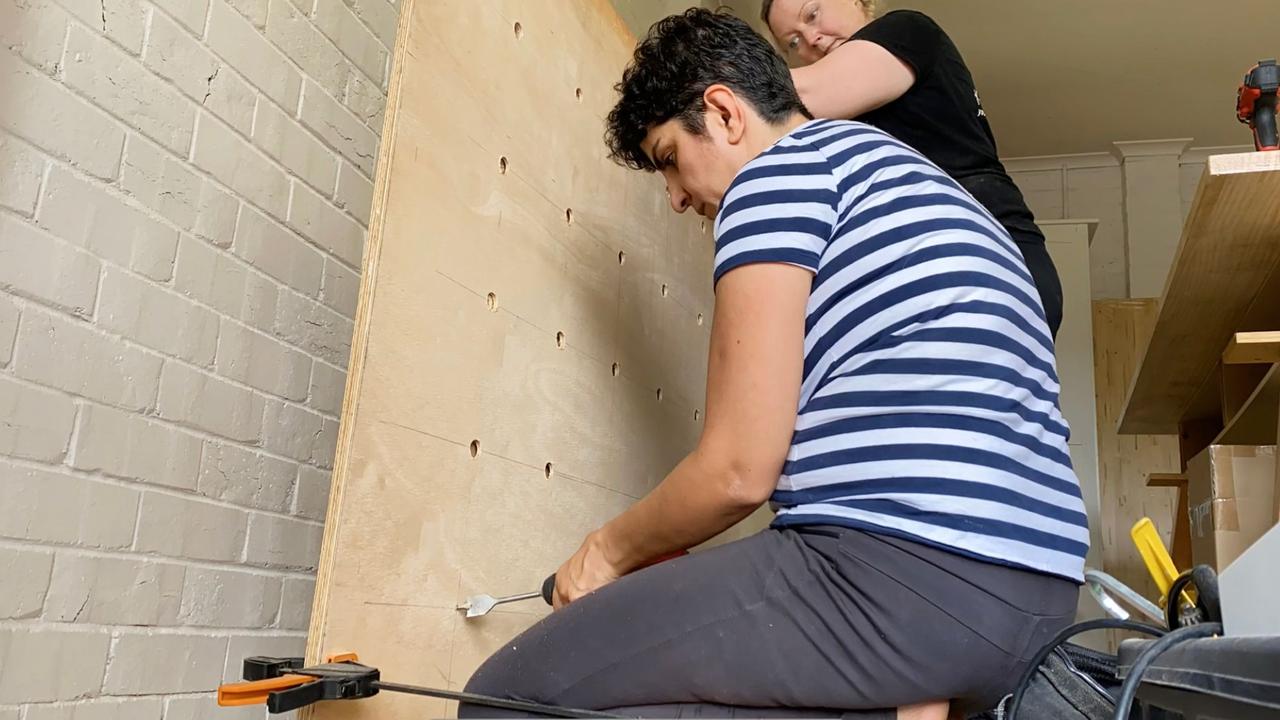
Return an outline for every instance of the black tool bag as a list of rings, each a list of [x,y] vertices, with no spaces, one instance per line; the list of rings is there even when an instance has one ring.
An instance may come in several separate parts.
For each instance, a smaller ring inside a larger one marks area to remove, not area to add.
[[[1086,648],[1067,641],[1079,634],[1104,629],[1122,629],[1155,636],[1164,635],[1164,629],[1136,622],[1104,619],[1083,622],[1066,629],[1046,645],[1031,662],[1029,670],[1020,680],[1013,694],[1008,697],[994,710],[979,716],[976,720],[1112,720],[1116,707],[1116,695],[1122,683],[1117,674],[1118,659],[1115,655]],[[1130,717],[1138,718],[1136,709]]]

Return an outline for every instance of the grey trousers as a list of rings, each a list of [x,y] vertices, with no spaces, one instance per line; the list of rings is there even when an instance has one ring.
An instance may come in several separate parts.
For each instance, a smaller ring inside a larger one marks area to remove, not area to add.
[[[812,527],[765,531],[746,539],[635,572],[549,616],[500,649],[479,668],[465,689],[470,692],[641,717],[894,717],[894,707],[948,699],[963,713],[993,708],[1014,684],[1037,649],[1074,619],[1079,587],[1062,579],[976,560],[907,540],[842,527]],[[464,704],[459,717],[512,717],[510,713]]]

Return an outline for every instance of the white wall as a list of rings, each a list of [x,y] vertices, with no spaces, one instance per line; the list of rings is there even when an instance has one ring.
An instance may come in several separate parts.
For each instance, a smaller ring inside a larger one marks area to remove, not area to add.
[[[1092,295],[1096,299],[1130,297],[1129,268],[1130,256],[1135,249],[1126,235],[1125,218],[1125,185],[1121,161],[1111,153],[1030,158],[1006,158],[1004,162],[1038,220],[1094,218],[1100,221],[1090,250]],[[1191,148],[1184,152],[1178,162],[1180,196],[1177,200],[1184,217],[1189,210],[1207,155],[1222,152],[1243,152],[1252,149],[1247,147],[1229,148]]]

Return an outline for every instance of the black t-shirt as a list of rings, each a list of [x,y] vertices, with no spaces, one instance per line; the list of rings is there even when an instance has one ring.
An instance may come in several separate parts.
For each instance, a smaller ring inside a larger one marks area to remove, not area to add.
[[[1022,243],[1045,242],[1022,195],[999,161],[996,143],[970,73],[954,43],[930,17],[915,11],[899,10],[874,20],[850,38],[876,43],[913,68],[916,78],[914,85],[898,99],[855,119],[882,129],[916,149],[958,181],[1008,229],[1015,240]]]

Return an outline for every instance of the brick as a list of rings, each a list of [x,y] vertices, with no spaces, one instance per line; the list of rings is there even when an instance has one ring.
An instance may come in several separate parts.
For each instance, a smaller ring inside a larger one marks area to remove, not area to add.
[[[350,65],[348,61],[335,45],[326,38],[298,8],[287,2],[272,2],[269,7],[266,25],[266,37],[298,65],[311,82],[318,83],[333,95],[340,95],[346,81],[346,74]],[[287,103],[283,107],[294,107]]]
[[[28,707],[25,720],[161,720],[163,708],[161,697],[144,697],[142,698],[107,698],[71,703],[60,703],[33,705]]]
[[[107,37],[134,55],[140,54],[146,27],[146,6],[139,0],[61,0],[61,4],[86,24],[96,30],[100,28]]]
[[[170,279],[177,245],[178,232],[124,202],[124,198],[109,192],[103,187],[79,178],[62,168],[54,166],[49,173],[38,217],[40,225],[65,240],[80,246],[102,258],[162,282]]]
[[[101,684],[111,638],[103,632],[76,632],[45,627],[18,626],[0,629],[0,676],[0,704],[35,703],[77,699],[96,694]]]
[[[317,454],[317,442],[323,430],[324,417],[297,406],[275,400],[268,400],[263,425],[262,446],[275,453],[303,462],[310,462]]]
[[[285,218],[289,199],[289,182],[285,173],[247,142],[207,114],[201,114],[199,122],[192,161],[239,195],[276,217]]]
[[[190,229],[195,221],[196,207],[203,181],[181,161],[140,136],[131,134],[127,139],[122,163],[120,185],[125,191],[136,198],[144,205],[180,227]]]
[[[339,208],[343,209],[359,220],[361,224],[367,228],[371,215],[373,191],[373,184],[349,164],[344,162],[339,170],[337,187],[334,200],[334,204]]]
[[[356,0],[354,7],[355,14],[365,23],[384,46],[389,49],[394,47],[397,32],[398,18],[398,10],[385,0]]]
[[[4,132],[0,132],[0,166],[6,169],[0,176],[0,207],[6,207],[28,217],[33,213],[39,193],[39,187],[46,163],[45,157],[22,141]]]
[[[274,334],[309,353],[344,369],[349,361],[351,339],[353,331],[353,322],[322,305],[294,292],[285,290],[280,293],[274,329]]]
[[[331,192],[335,184],[339,161],[334,153],[269,100],[259,99],[253,129],[253,142],[310,185],[326,193]]]
[[[314,21],[317,28],[337,45],[338,49],[358,67],[365,75],[379,83],[383,82],[388,54],[387,47],[354,13],[342,0],[317,0]],[[377,7],[371,3],[366,3],[370,9]]]
[[[200,635],[121,631],[117,633],[113,647],[112,660],[106,672],[102,687],[103,693],[117,695],[165,694],[208,691],[216,687],[218,674],[224,666],[228,642],[227,638]]]
[[[63,69],[64,81],[103,109],[118,118],[127,119],[130,125],[174,152],[185,155],[190,147],[196,109],[170,86],[149,73],[135,60],[84,28],[73,24],[68,36],[66,65]]]
[[[283,107],[297,107],[303,77],[291,65],[285,56],[269,42],[243,17],[223,0],[212,0],[207,37],[207,46],[230,64],[253,85]]]
[[[167,2],[162,6],[165,11],[197,36],[202,36],[208,12],[209,0],[178,0],[174,2]],[[156,15],[152,15],[154,23]]]
[[[321,298],[324,303],[348,318],[354,318],[358,300],[360,281],[359,275],[342,264],[330,258],[326,258]]]
[[[284,287],[273,279],[257,271],[250,271],[246,278],[245,302],[242,310],[241,319],[248,324],[263,331],[274,332],[278,314],[279,297]]]
[[[230,4],[256,27],[261,29],[265,27],[267,15],[267,8],[268,4],[267,0],[227,0]]]
[[[190,490],[196,489],[203,441],[194,436],[172,427],[150,420],[145,417],[94,404],[85,404],[81,410],[74,452],[70,464],[77,469],[102,472],[108,475],[158,485]]]
[[[20,311],[17,305],[7,296],[0,293],[0,368],[5,366],[11,361],[18,327],[20,320]]]
[[[216,363],[217,373],[268,393],[300,402],[307,398],[311,361],[310,357],[270,337],[245,326],[224,318]]]
[[[5,591],[0,594],[0,620],[13,619],[26,619],[39,617],[44,605],[49,586],[53,562],[53,553],[5,548],[0,547],[0,576],[5,579]]]
[[[255,267],[308,296],[317,296],[321,286],[324,262],[324,256],[296,234],[249,207],[243,207],[237,227],[233,249],[236,254]]]
[[[204,495],[243,506],[278,512],[286,512],[291,502],[298,464],[267,455],[257,450],[211,441],[207,441],[201,465],[198,491]]]
[[[159,356],[125,345],[87,325],[57,315],[37,311],[29,305],[21,320],[18,337],[18,350],[13,364],[17,375],[31,381],[104,403],[132,410],[146,410],[154,406],[162,362]]]
[[[288,225],[352,266],[359,267],[361,263],[364,235],[363,228],[355,221],[344,214],[317,194],[295,181],[289,210]]]
[[[332,470],[339,427],[338,421],[326,418],[323,423],[321,432],[315,444],[315,451],[311,460],[315,464],[322,468]]]
[[[231,638],[223,671],[223,682],[239,680],[243,659],[250,656],[261,655],[278,657],[299,656],[304,653],[306,638],[300,635],[274,635],[270,636],[244,636]]]
[[[0,459],[0,476],[4,481],[0,486],[0,536],[25,540],[107,549],[127,548],[132,542],[139,499],[138,491],[53,471],[17,466]]]
[[[308,629],[315,589],[315,580],[308,578],[295,578],[291,577],[284,580],[281,607],[278,624],[282,629],[297,630],[304,630]]]
[[[180,565],[136,559],[93,557],[60,552],[55,561],[44,618],[51,622],[157,626],[175,624],[183,589],[184,568]]]
[[[381,136],[386,104],[386,95],[380,86],[367,78],[361,73],[354,71],[349,74],[346,99],[343,104],[365,124],[375,136]]]
[[[5,112],[0,113],[0,127],[54,156],[63,159],[100,178],[113,180],[117,175],[125,134],[119,123],[85,101],[77,97],[67,88],[7,53],[0,53],[0,87],[5,87]]]
[[[225,438],[246,442],[254,442],[260,437],[264,401],[262,396],[180,363],[166,362],[161,374],[158,412],[161,418],[185,424]]]
[[[340,414],[345,389],[346,373],[343,369],[334,367],[317,359],[313,364],[308,403],[313,408],[323,413],[334,415]]]
[[[282,582],[280,578],[244,572],[216,570],[194,567],[188,569],[182,595],[180,618],[185,625],[208,627],[241,628],[266,628],[274,624],[281,600]]]
[[[253,88],[194,38],[165,16],[157,13],[153,16],[145,62],[148,68],[160,76],[173,82],[184,95],[204,107],[246,136],[252,128],[254,107],[256,98]]]
[[[196,697],[175,697],[167,698],[165,709],[164,720],[263,720],[264,712],[262,706],[221,707],[216,704],[216,698],[212,695]],[[230,681],[240,681],[238,673]],[[289,714],[277,717],[289,719]]]
[[[183,236],[180,240],[175,272],[174,287],[179,292],[213,308],[217,312],[233,317],[240,317],[246,301],[245,293],[248,270],[246,266],[228,254],[213,247],[204,241],[190,236]]]
[[[202,188],[197,208],[197,217],[192,231],[196,236],[207,240],[218,247],[227,248],[231,246],[240,206],[239,200],[220,189],[211,182],[206,182]]]
[[[250,519],[245,562],[249,564],[284,569],[315,570],[318,560],[323,531],[323,527],[312,523],[253,512]]]
[[[50,462],[59,462],[66,453],[75,416],[75,406],[68,397],[22,383],[0,374],[0,455]]]
[[[187,498],[145,491],[139,512],[138,531],[134,549],[174,557],[214,561],[236,561],[240,559],[245,544],[247,519],[244,511]]]
[[[0,257],[5,258],[0,264],[0,290],[6,290],[81,316],[90,316],[94,308],[101,264],[89,254],[41,231],[16,218],[0,214]]]
[[[211,366],[217,349],[219,318],[215,313],[173,292],[128,273],[109,267],[104,272],[97,316],[101,326],[143,345],[201,366]]]
[[[55,77],[59,69],[69,16],[63,9],[50,0],[7,0],[0,4],[0,45],[34,65],[42,72]]]
[[[337,102],[313,82],[308,81],[304,88],[300,117],[302,124],[314,132],[327,144],[352,162],[368,177],[372,177],[376,159],[378,139],[365,123]]]
[[[331,471],[317,468],[302,464],[299,468],[297,483],[296,514],[305,518],[323,522],[326,518],[329,495]]]

